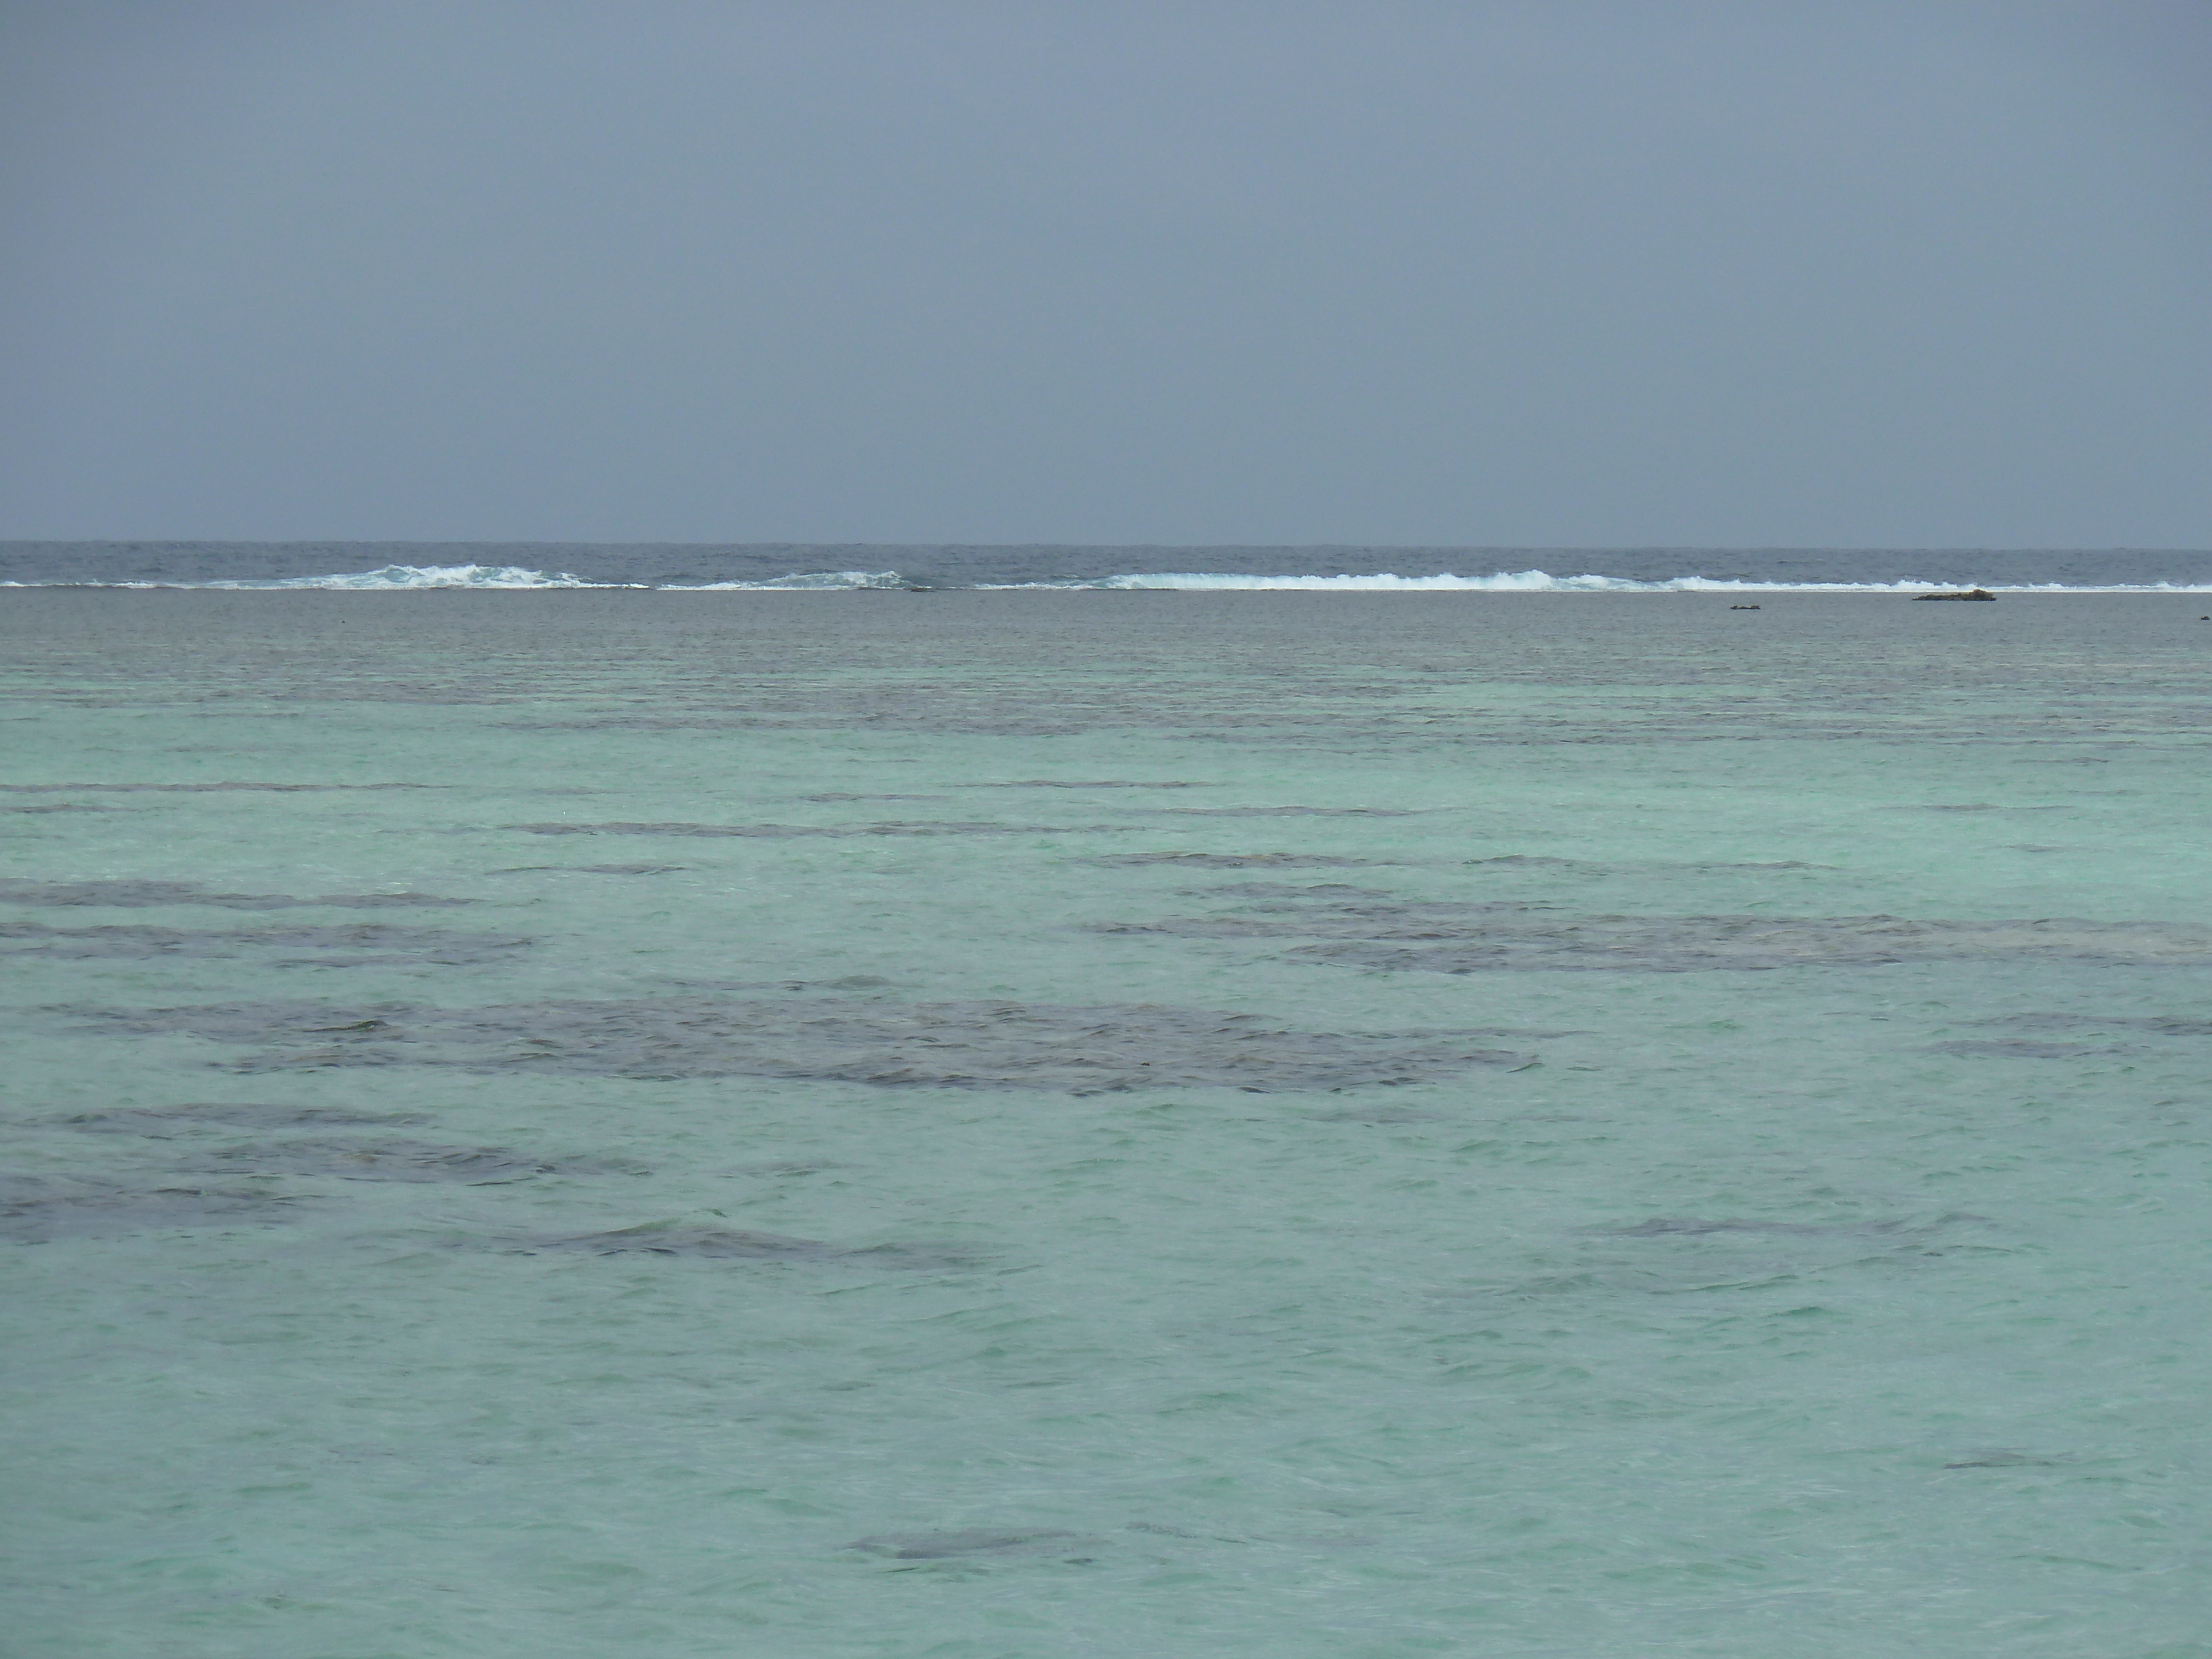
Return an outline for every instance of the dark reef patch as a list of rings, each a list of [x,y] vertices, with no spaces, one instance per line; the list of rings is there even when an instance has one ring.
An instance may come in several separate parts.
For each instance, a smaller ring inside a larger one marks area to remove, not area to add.
[[[1183,896],[1203,897],[1243,897],[1268,900],[1316,901],[1393,900],[1396,896],[1389,890],[1366,888],[1340,883],[1303,884],[1290,883],[1246,882],[1224,884],[1214,887],[1182,890]]]
[[[635,1170],[601,1160],[547,1161],[501,1148],[461,1147],[410,1140],[296,1139],[222,1150],[204,1155],[216,1170],[258,1175],[328,1176],[350,1179],[419,1182],[447,1182],[472,1185],[503,1184],[539,1175],[637,1173]]]
[[[131,879],[54,882],[0,878],[0,902],[33,906],[97,906],[116,908],[198,905],[240,909],[274,909],[311,906],[362,908],[459,906],[476,901],[415,892],[320,895],[305,897],[278,894],[248,894],[213,891],[194,883]]]
[[[205,783],[84,783],[0,784],[0,792],[23,793],[216,793],[245,792],[290,793],[356,792],[434,789],[451,787],[417,783],[393,782],[364,784],[276,783],[247,781],[222,781]]]
[[[1127,825],[1054,826],[988,823],[921,821],[862,825],[796,825],[771,823],[727,825],[679,823],[522,823],[502,826],[507,830],[543,836],[592,835],[776,839],[816,837],[1050,835],[1127,832]]]
[[[302,1200],[258,1192],[182,1183],[141,1189],[98,1181],[0,1176],[0,1241],[36,1244],[74,1237],[107,1237],[226,1224],[262,1224],[282,1219]]]
[[[1666,871],[1695,873],[1758,872],[1834,868],[1801,860],[1750,862],[1660,861],[1638,860],[1611,862],[1543,855],[1510,854],[1462,860],[1466,867],[1571,869],[1596,872],[1630,872],[1646,874]]]
[[[1527,1066],[1530,1054],[1482,1046],[1470,1039],[1507,1034],[1497,1030],[1299,1031],[1255,1015],[1153,1005],[1074,1006],[1005,1002],[897,1003],[836,1000],[753,1000],[677,996],[599,1001],[556,1001],[454,1009],[389,1006],[349,1011],[294,1002],[144,1010],[75,1010],[111,1032],[184,1034],[262,1048],[231,1064],[246,1073],[398,1065],[650,1079],[746,1075],[903,1087],[1042,1090],[1088,1095],[1146,1089],[1224,1087],[1254,1092],[1329,1090],[1430,1081],[1480,1066]]]
[[[953,1246],[893,1245],[854,1248],[745,1230],[663,1222],[612,1231],[575,1235],[545,1235],[488,1242],[490,1248],[514,1255],[563,1252],[603,1255],[639,1255],[787,1263],[832,1263],[917,1271],[939,1270],[972,1266],[981,1259],[978,1252]]]
[[[1163,852],[1116,855],[1103,855],[1080,861],[1103,866],[1164,866],[1169,867],[1239,869],[1255,868],[1363,867],[1387,862],[1352,857],[1284,853],[1226,854],[1181,852]]]
[[[1942,1467],[1947,1470],[2020,1468],[2065,1468],[2068,1459],[2024,1453],[2006,1448],[1991,1448],[1962,1459],[1946,1462]]]
[[[1413,1108],[1380,1106],[1352,1107],[1328,1112],[1310,1115],[1310,1121],[1319,1122],[1364,1124],[1380,1126],[1450,1121],[1446,1114]]]
[[[487,872],[491,875],[538,872],[570,872],[619,875],[654,875],[683,872],[687,866],[649,863],[611,864],[562,865],[507,867]]]
[[[137,1134],[155,1139],[209,1131],[418,1126],[431,1121],[428,1114],[366,1112],[349,1109],[248,1103],[195,1103],[162,1108],[126,1108],[82,1114],[48,1121],[91,1133]]]
[[[59,928],[33,923],[0,923],[0,956],[79,960],[102,959],[231,958],[257,952],[283,953],[286,960],[303,965],[335,966],[400,963],[462,965],[488,963],[535,944],[535,939],[365,923],[338,926],[300,926],[248,930],[185,929],[128,925]],[[309,951],[354,953],[334,957],[294,955]]]
[[[2126,1054],[2129,1049],[2020,1039],[1960,1040],[1939,1042],[1923,1046],[1923,1051],[1965,1057],[2043,1059],[2069,1059]]]
[[[1322,941],[1292,947],[1291,957],[1378,969],[1462,974],[1488,971],[1600,970],[1660,972],[1962,961],[2054,960],[2117,965],[2212,966],[2212,930],[2192,924],[2057,919],[1980,921],[1911,920],[1886,915],[1808,918],[1760,915],[1656,916],[1587,914],[1517,902],[1287,902],[1260,903],[1209,915],[1094,925],[1095,931],[1213,939],[1302,939]]]
[[[1808,1221],[1738,1217],[1662,1216],[1632,1224],[1578,1227],[1577,1260],[1554,1271],[1524,1278],[1472,1284],[1459,1294],[1515,1302],[1574,1300],[1594,1296],[1608,1301],[1623,1294],[1668,1296],[1803,1285],[1814,1276],[1877,1267],[1886,1272],[1932,1268],[1955,1253],[1992,1248],[1972,1237],[1990,1230],[1988,1218],[1961,1211],[1942,1213]]]
[[[1803,1223],[1741,1218],[1656,1218],[1634,1224],[1593,1227],[1583,1231],[1595,1236],[1626,1238],[1739,1234],[1812,1237],[1911,1237],[1932,1232],[1956,1224],[1980,1222],[1983,1218],[1952,1212],[1931,1219],[1897,1218],[1868,1222]]]
[[[879,1534],[855,1540],[844,1547],[902,1561],[1063,1553],[1084,1547],[1079,1534],[1062,1529],[1019,1530],[963,1529]]]
[[[2160,1036],[2212,1036],[2212,1019],[2193,1017],[2166,1016],[2100,1016],[2060,1012],[2032,1012],[1975,1022],[1985,1027],[2035,1030],[2130,1030]]]
[[[1254,806],[1141,809],[1150,815],[1232,818],[1302,817],[1401,817],[1418,815],[1422,809],[1391,809],[1361,807],[1316,807],[1286,805],[1279,806]]]

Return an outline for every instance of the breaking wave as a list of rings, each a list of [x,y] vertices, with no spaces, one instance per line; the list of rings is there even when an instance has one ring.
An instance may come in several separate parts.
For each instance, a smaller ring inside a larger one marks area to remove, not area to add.
[[[368,571],[285,578],[211,580],[195,581],[127,580],[110,582],[7,582],[6,586],[69,586],[238,591],[322,590],[331,591],[397,591],[443,589],[562,589],[632,586],[629,584],[592,582],[570,573],[548,573],[516,566],[488,566],[471,563],[451,566],[388,565]]]
[[[1122,574],[1087,580],[985,585],[997,588],[1070,591],[1269,591],[1328,592],[1380,592],[1713,593],[1805,592],[1912,594],[1958,590],[1961,582],[1911,580],[1882,582],[1772,581],[1687,575],[1659,580],[1640,580],[1589,574],[1558,577],[1540,569],[1468,577],[1450,574],[1407,577],[1389,574],[1320,575],[1207,573]],[[2164,583],[2095,585],[1984,583],[1980,585],[1991,593],[2212,593],[2212,586]]]
[[[798,573],[764,580],[662,584],[592,580],[569,572],[550,573],[519,566],[470,564],[446,566],[388,565],[368,571],[270,579],[218,579],[194,581],[130,580],[110,582],[0,582],[0,586],[75,586],[235,591],[289,591],[380,592],[465,589],[484,590],[631,589],[707,592],[745,591],[827,591],[901,589],[914,586],[897,572],[855,571]]]
[[[971,591],[1566,593],[1705,593],[1743,595],[1789,592],[1910,595],[1959,590],[1964,581],[1908,579],[1887,581],[1776,580],[1688,574],[1655,580],[1586,574],[1562,576],[1532,569],[1471,577],[1448,573],[1409,577],[1392,574],[1285,574],[1231,572],[1121,574],[1100,577],[974,585]],[[572,573],[472,563],[425,566],[392,564],[362,572],[266,579],[215,579],[192,581],[0,582],[0,587],[52,586],[239,591],[617,590],[702,592],[899,591],[927,587],[896,570],[799,572],[756,580],[633,582],[594,580]],[[2212,583],[2008,583],[1984,580],[1978,585],[1992,594],[2212,594]]]
[[[547,573],[515,566],[487,566],[472,563],[455,566],[389,565],[366,572],[244,582],[211,582],[202,585],[212,587],[347,590],[369,591],[465,588],[514,589],[575,588],[599,586],[570,573]]]
[[[734,580],[697,584],[666,584],[661,591],[722,592],[756,591],[819,591],[898,590],[917,586],[896,571],[868,572],[852,570],[837,572],[799,573],[759,581]]]

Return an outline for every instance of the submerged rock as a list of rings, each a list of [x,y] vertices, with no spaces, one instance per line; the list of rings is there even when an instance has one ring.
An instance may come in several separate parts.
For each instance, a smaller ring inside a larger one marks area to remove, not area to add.
[[[1014,1530],[963,1529],[878,1534],[854,1540],[845,1547],[896,1559],[919,1560],[990,1555],[1058,1554],[1079,1546],[1079,1534],[1063,1529]]]
[[[2069,1460],[2027,1453],[2007,1448],[1990,1448],[1978,1451],[1961,1459],[1945,1462],[1942,1467],[1947,1470],[2020,1468],[2063,1468]]]
[[[1319,1122],[1379,1125],[1399,1125],[1449,1121],[1447,1114],[1418,1109],[1378,1105],[1370,1107],[1354,1107],[1311,1115],[1310,1121]]]
[[[414,1127],[430,1121],[428,1114],[366,1112],[345,1108],[308,1107],[278,1103],[198,1103],[159,1108],[124,1108],[76,1115],[51,1121],[90,1133],[138,1134],[151,1139],[170,1139],[179,1133],[253,1128]]]
[[[1973,1022],[1980,1026],[2035,1030],[2090,1030],[2125,1029],[2171,1036],[2212,1036],[2212,1019],[2169,1015],[2132,1016],[2125,1015],[2094,1015],[2060,1012],[2036,1012]]]
[[[186,929],[133,925],[111,925],[66,929],[26,922],[0,922],[0,955],[72,960],[117,959],[226,958],[260,952],[280,953],[280,964],[337,965],[410,963],[472,966],[535,945],[532,938],[474,934],[440,929],[368,923],[234,929]],[[374,952],[373,956],[315,957],[294,954],[310,951]]]
[[[0,1176],[0,1241],[37,1244],[73,1237],[115,1237],[143,1232],[191,1229],[216,1224],[265,1223],[281,1218],[301,1200],[252,1190],[228,1189],[183,1182],[152,1188],[135,1188],[106,1182],[27,1176]]]
[[[2111,921],[2072,918],[1973,921],[1910,919],[1887,915],[1796,917],[1766,915],[1593,915],[1539,903],[1449,901],[1331,902],[1265,902],[1208,915],[1168,917],[1146,922],[1094,924],[1094,931],[1218,939],[1304,939],[1289,955],[1375,969],[1425,972],[1763,970],[1800,966],[2041,959],[2146,966],[2212,964],[2212,929],[2188,922]]]
[[[820,1242],[750,1231],[655,1223],[613,1231],[578,1235],[547,1236],[511,1242],[507,1248],[526,1252],[565,1251],[599,1255],[636,1254],[780,1261],[833,1260],[846,1252]]]
[[[349,1179],[422,1182],[451,1182],[473,1185],[502,1184],[537,1176],[570,1173],[637,1173],[601,1160],[553,1162],[498,1148],[454,1146],[403,1139],[379,1140],[302,1139],[221,1150],[210,1155],[209,1161],[216,1167],[254,1173],[334,1176]]]
[[[568,1000],[458,1009],[390,1006],[347,1011],[301,1002],[155,1010],[88,1010],[109,1030],[188,1033],[219,1041],[266,1045],[264,1052],[232,1062],[233,1069],[252,1073],[401,1065],[654,1079],[748,1075],[907,1087],[1041,1090],[1085,1095],[1166,1088],[1230,1087],[1249,1092],[1340,1089],[1436,1080],[1478,1066],[1527,1066],[1534,1056],[1470,1041],[1497,1030],[1304,1031],[1246,1012],[1155,1005],[1080,1006],[1011,1002],[903,1003],[854,999],[746,1000],[701,995]]]
[[[2118,1054],[2130,1052],[2124,1048],[2016,1039],[1966,1040],[1943,1041],[1924,1046],[1923,1051],[1966,1057],[2041,1059],[2068,1059]]]
[[[188,882],[125,879],[50,882],[0,878],[0,901],[18,905],[124,908],[199,906],[258,910],[309,907],[366,908],[403,907],[450,907],[473,903],[473,900],[416,892],[328,894],[303,897],[283,894],[252,894],[221,891]]]
[[[1106,867],[1126,867],[1159,866],[1184,868],[1221,868],[1224,869],[1370,866],[1381,861],[1344,856],[1284,853],[1259,853],[1238,854],[1157,852],[1153,853],[1100,856],[1082,861]]]
[[[648,863],[617,864],[556,865],[507,867],[487,872],[491,875],[540,872],[569,872],[618,875],[654,875],[683,872],[689,866]]]
[[[576,1235],[544,1235],[498,1242],[492,1248],[519,1254],[563,1252],[603,1255],[636,1255],[789,1263],[831,1263],[918,1271],[939,1270],[975,1265],[981,1253],[951,1245],[883,1245],[850,1249],[817,1241],[746,1230],[656,1221],[625,1229]]]
[[[1931,1224],[1904,1218],[1869,1222],[1802,1223],[1744,1218],[1655,1218],[1638,1224],[1589,1228],[1588,1232],[1596,1236],[1628,1238],[1738,1233],[1797,1237],[1821,1237],[1844,1235],[1885,1236],[1942,1226],[1955,1221],[1977,1218],[1948,1214]]]
[[[453,786],[400,782],[357,784],[338,783],[285,783],[228,781],[201,783],[111,783],[100,782],[0,784],[0,791],[16,793],[88,792],[188,793],[241,792],[299,793],[443,789]]]
[[[1303,817],[1400,817],[1419,815],[1421,809],[1395,809],[1372,807],[1320,807],[1295,805],[1249,806],[1145,808],[1151,815],[1234,818]]]
[[[506,829],[541,836],[591,835],[751,839],[908,837],[946,836],[1052,835],[1127,832],[1131,825],[1047,825],[959,821],[909,821],[866,824],[797,825],[779,823],[717,824],[678,822],[541,823],[510,824]]]

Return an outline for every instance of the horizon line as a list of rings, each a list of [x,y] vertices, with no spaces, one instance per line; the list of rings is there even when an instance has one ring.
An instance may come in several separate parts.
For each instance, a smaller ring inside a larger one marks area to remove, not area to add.
[[[467,547],[783,549],[952,549],[981,550],[1246,551],[1477,553],[1823,553],[1843,552],[1924,553],[2187,553],[2212,555],[2212,545],[2073,544],[2034,545],[1861,543],[1627,543],[1608,544],[1322,542],[1119,542],[806,541],[801,540],[705,541],[653,538],[631,540],[468,538],[12,537],[0,538],[0,550],[35,547]]]

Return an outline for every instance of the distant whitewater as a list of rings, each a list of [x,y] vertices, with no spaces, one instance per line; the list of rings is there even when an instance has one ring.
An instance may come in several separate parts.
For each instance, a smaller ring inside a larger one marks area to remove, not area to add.
[[[914,589],[1528,594],[1828,592],[1906,595],[1980,586],[1995,593],[2212,593],[2212,550],[1547,549],[1520,548],[964,546],[945,545],[243,543],[0,543],[0,586],[338,592],[642,590],[733,592],[833,592]]]
[[[1912,579],[1887,582],[1790,582],[1719,579],[1689,575],[1650,581],[1589,574],[1560,576],[1534,569],[1474,577],[1446,573],[1416,577],[1393,574],[1279,574],[1225,572],[1121,574],[1088,580],[969,584],[969,591],[1379,592],[1543,593],[1763,593],[1791,592],[1914,594],[1952,590],[1955,582]],[[241,591],[399,592],[458,589],[518,591],[624,589],[696,592],[814,592],[929,589],[935,586],[910,580],[897,571],[798,572],[765,580],[690,583],[599,582],[570,573],[470,564],[427,567],[392,565],[368,571],[267,580],[46,583],[6,582],[10,586],[70,586]],[[2006,593],[2212,593],[2212,584],[2124,584],[1990,583],[1986,591]]]
[[[592,581],[570,572],[548,572],[514,566],[470,564],[447,566],[387,565],[368,571],[267,579],[219,579],[195,581],[127,580],[116,582],[6,582],[10,586],[111,586],[137,589],[175,588],[228,591],[314,590],[337,592],[386,592],[453,589],[513,591],[623,588],[667,591],[846,591],[871,588],[898,588],[910,586],[897,573],[852,571],[793,574],[763,581],[729,581],[697,584]]]
[[[1089,581],[979,585],[1008,590],[1232,592],[1556,593],[1564,592],[1654,593],[1711,592],[1725,593],[1798,592],[1909,594],[1952,590],[1954,582],[1911,579],[1885,582],[1806,582],[1766,581],[1686,575],[1656,580],[1641,580],[1591,574],[1559,577],[1540,569],[1474,576],[1445,574],[1406,577],[1392,574],[1317,575],[1229,573],[1178,573],[1116,575]],[[2087,585],[2053,583],[1985,584],[1992,592],[2212,592],[2212,585],[2186,586],[2168,583]]]

